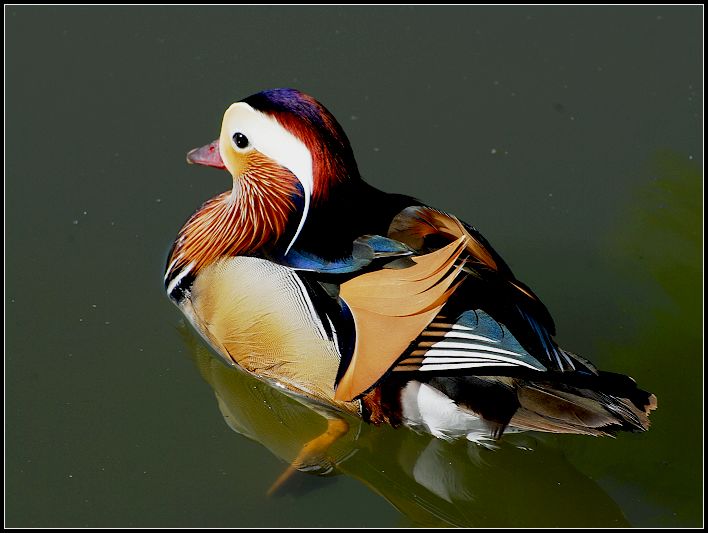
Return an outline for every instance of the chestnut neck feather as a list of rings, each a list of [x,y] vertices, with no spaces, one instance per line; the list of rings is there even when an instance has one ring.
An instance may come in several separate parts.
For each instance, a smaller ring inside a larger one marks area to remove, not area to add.
[[[200,270],[224,256],[244,255],[275,244],[286,229],[290,215],[295,210],[294,195],[299,194],[296,178],[284,168],[272,163],[262,161],[254,169],[237,180],[232,191],[227,191],[209,200],[191,217],[180,231],[170,259],[175,264],[171,269],[174,273],[194,262],[191,273],[195,275]]]
[[[346,134],[333,115],[320,103],[310,96],[294,89],[281,88],[257,93],[243,100],[254,108],[275,118],[281,126],[297,137],[307,148],[312,156],[313,166],[313,182],[312,200],[314,206],[328,201],[335,188],[351,179],[357,180],[360,176],[355,158]]]

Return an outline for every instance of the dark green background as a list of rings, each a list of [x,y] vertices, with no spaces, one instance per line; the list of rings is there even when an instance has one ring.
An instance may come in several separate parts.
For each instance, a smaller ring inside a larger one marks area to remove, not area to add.
[[[629,373],[660,399],[650,432],[609,438],[550,437],[516,463],[506,486],[554,471],[555,460],[571,466],[583,483],[563,485],[579,510],[584,504],[583,487],[589,482],[616,504],[624,520],[598,508],[593,525],[698,526],[702,515],[702,92],[702,7],[150,7],[28,7],[6,6],[6,525],[10,526],[389,526],[419,524],[421,519],[397,510],[353,476],[309,480],[308,488],[270,499],[263,495],[284,465],[265,448],[230,431],[177,328],[182,316],[163,295],[161,275],[167,250],[184,219],[207,198],[230,187],[228,175],[185,165],[184,153],[217,137],[223,112],[229,104],[264,88],[294,86],[317,97],[336,115],[348,133],[364,177],[384,190],[408,193],[456,214],[479,228],[523,280],[540,295],[556,318],[560,343],[608,370]],[[535,520],[516,525],[587,525],[571,505],[540,504],[490,481],[500,479],[490,468],[468,489],[489,507],[467,525],[505,525],[499,516],[535,510]],[[388,457],[386,438],[369,454]]]

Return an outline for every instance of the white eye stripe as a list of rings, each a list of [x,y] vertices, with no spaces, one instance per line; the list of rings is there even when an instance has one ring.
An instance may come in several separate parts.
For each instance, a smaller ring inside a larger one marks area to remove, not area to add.
[[[231,105],[224,115],[220,140],[220,150],[225,151],[229,142],[230,148],[242,153],[252,148],[273,160],[294,174],[303,187],[304,193],[304,205],[302,217],[294,236],[286,250],[286,255],[297,238],[305,222],[309,209],[310,201],[313,191],[313,177],[312,158],[308,149],[304,143],[280,124],[275,118],[254,109],[245,102],[239,102]],[[249,139],[249,145],[243,149],[238,148],[235,144],[233,137],[237,133],[241,133]],[[228,158],[224,158],[225,164],[229,166]]]
[[[166,291],[169,296],[171,296],[173,291],[184,277],[192,270],[195,265],[195,262],[191,262],[188,266],[181,271],[171,282],[168,286]]]
[[[221,145],[227,140],[234,147],[233,134],[240,133],[247,137],[250,146],[278,163],[292,172],[302,184],[306,192],[311,196],[313,184],[313,174],[311,154],[304,143],[280,124],[275,118],[254,109],[243,101],[232,105],[225,113],[222,128]]]

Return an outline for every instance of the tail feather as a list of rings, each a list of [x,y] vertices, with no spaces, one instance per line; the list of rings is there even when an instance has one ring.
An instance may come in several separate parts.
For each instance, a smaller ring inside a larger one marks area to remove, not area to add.
[[[531,414],[535,413],[547,420],[561,421],[573,427],[588,428],[598,428],[613,424],[614,417],[597,402],[578,395],[551,389],[546,389],[533,385],[529,385],[519,389],[517,394],[521,407]]]
[[[583,377],[582,382],[575,384],[546,382],[542,383],[530,382],[520,382],[517,391],[520,407],[512,418],[510,425],[522,429],[534,429],[562,433],[576,433],[598,435],[605,435],[618,430],[637,431],[645,431],[650,427],[649,413],[657,407],[656,396],[638,388],[632,379],[619,374],[600,372],[598,376]]]
[[[608,435],[620,430],[631,431],[646,431],[649,427],[649,413],[657,407],[656,396],[638,388],[632,379],[624,375],[603,372],[593,375],[582,373],[545,373],[542,381],[529,377],[493,376],[436,376],[426,382],[447,396],[462,410],[475,415],[485,421],[491,437],[497,439],[509,428],[550,432],[596,435]]]

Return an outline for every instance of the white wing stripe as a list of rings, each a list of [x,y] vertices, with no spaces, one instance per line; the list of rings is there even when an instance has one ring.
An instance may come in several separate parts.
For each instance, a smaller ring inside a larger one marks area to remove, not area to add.
[[[495,344],[500,341],[492,339],[483,336],[460,332],[454,331],[449,331],[445,332],[441,331],[423,331],[421,336],[426,337],[436,337],[455,338],[475,340],[486,342],[495,343]]]
[[[452,342],[443,341],[436,343],[430,347],[425,355],[429,354],[430,350],[434,350],[447,348],[451,349],[472,350],[482,350],[497,353],[505,354],[513,356],[517,358],[521,356],[522,354],[492,346],[470,343]],[[411,354],[416,355],[424,355],[424,353],[418,353],[422,350],[416,350]]]
[[[439,322],[431,322],[428,327],[435,328],[441,328],[446,330],[455,329],[459,330],[472,331],[474,328],[469,327],[458,324],[454,324]]]
[[[443,357],[445,356],[435,356],[423,359],[422,365],[449,363],[466,363],[473,362],[486,364],[494,366],[498,361],[507,362],[512,362],[505,359],[498,359],[486,357],[485,354],[475,354],[469,357],[463,356],[458,357],[451,354],[451,356]]]
[[[494,366],[501,364],[508,364],[525,367],[537,370],[534,366],[519,359],[513,358],[482,352],[470,352],[451,350],[430,350],[425,355],[423,362],[424,365],[441,362],[445,359],[450,357],[461,360],[480,361],[486,361],[481,365]]]
[[[488,366],[490,366],[485,363],[473,363],[443,364],[436,364],[426,365],[420,368],[419,371],[426,371],[449,370],[456,370],[466,368],[470,368]],[[513,364],[507,363],[498,363],[494,366],[514,366]]]

